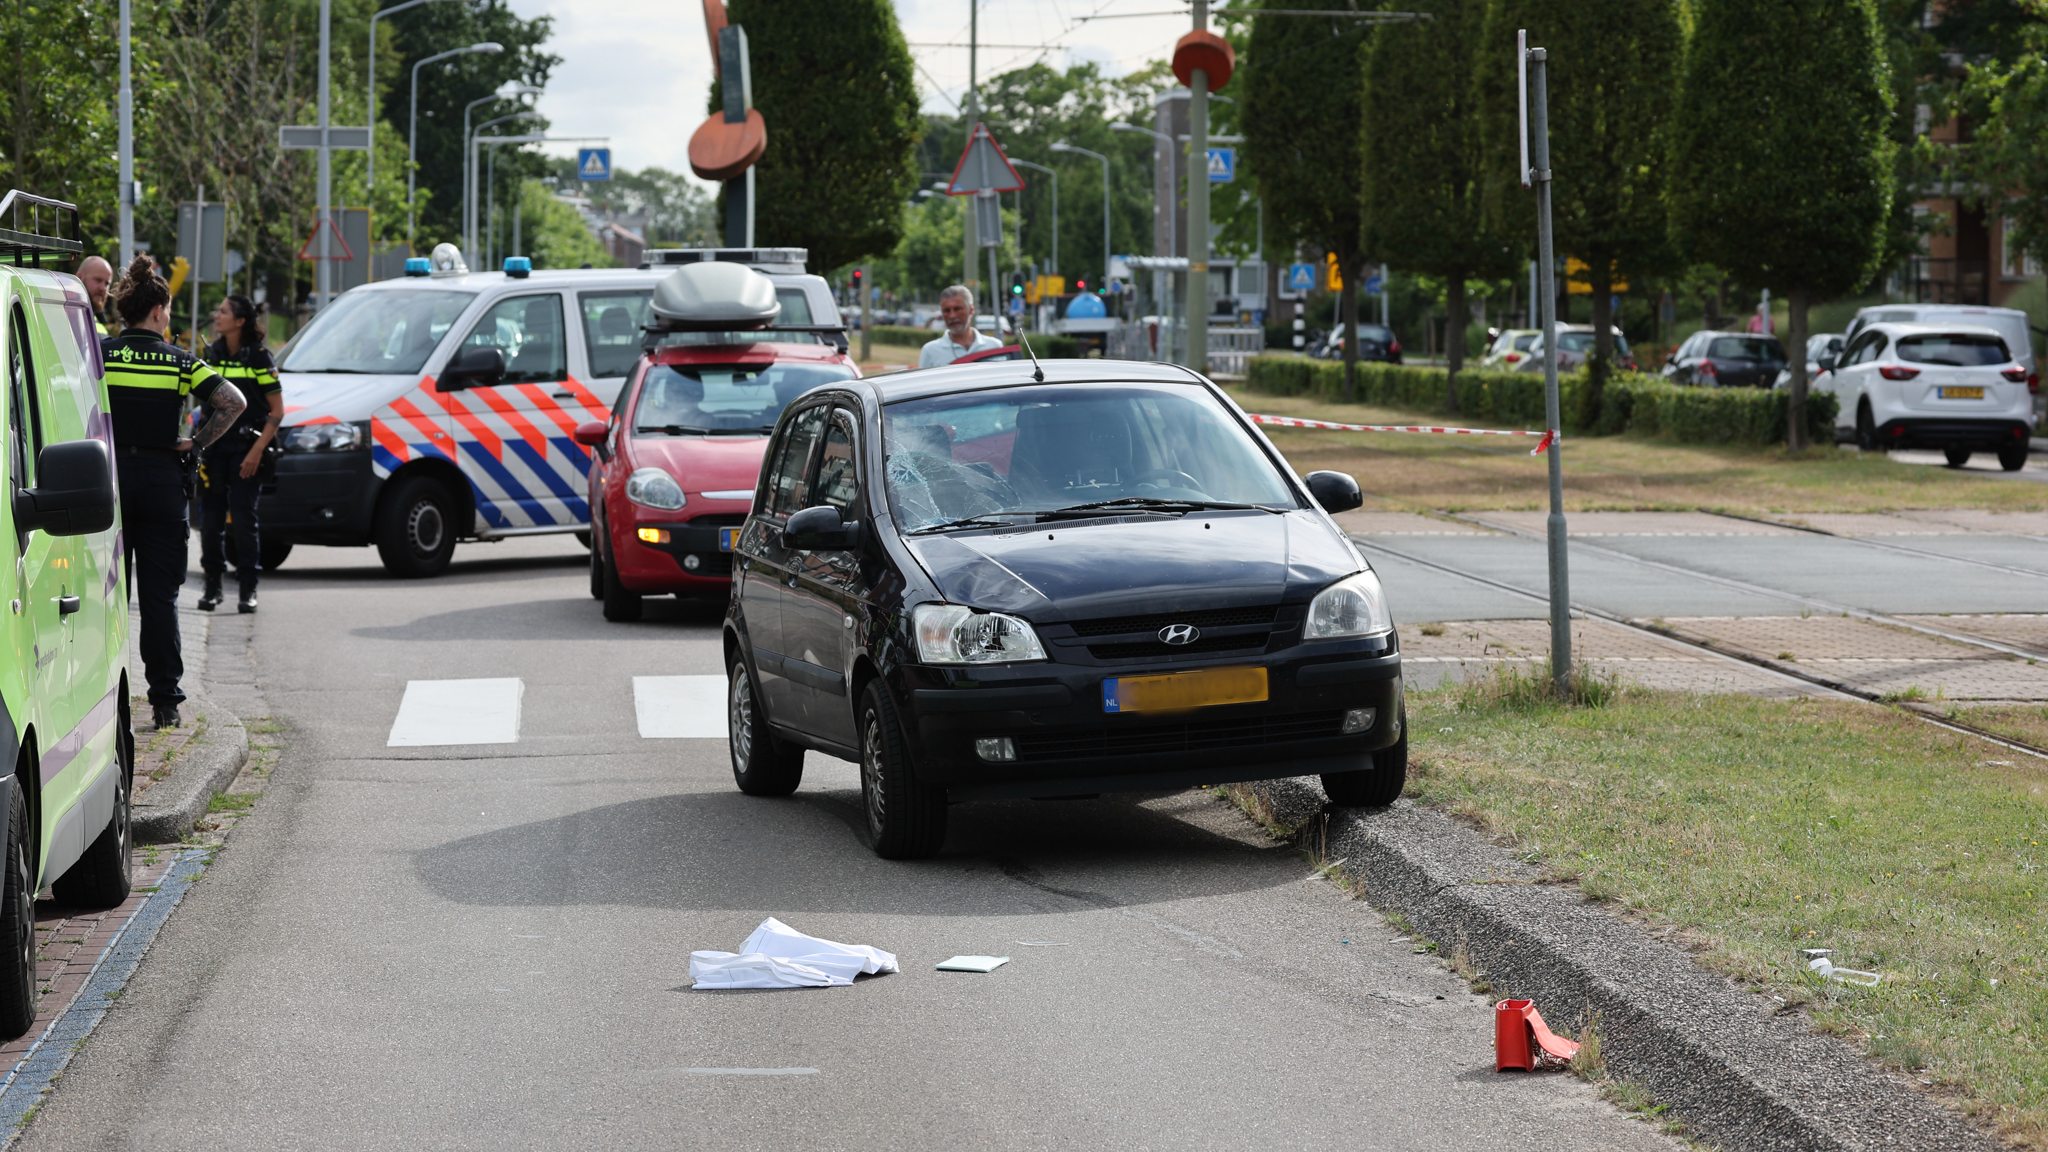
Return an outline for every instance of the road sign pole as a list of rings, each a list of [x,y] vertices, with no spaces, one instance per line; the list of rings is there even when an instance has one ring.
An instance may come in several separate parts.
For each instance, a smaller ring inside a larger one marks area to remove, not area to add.
[[[1556,432],[1562,427],[1555,340],[1555,272],[1552,225],[1552,188],[1547,119],[1547,50],[1536,48],[1525,51],[1529,71],[1530,161],[1529,177],[1537,192],[1538,270],[1540,281],[1540,326],[1544,355],[1546,429],[1551,433],[1547,450],[1550,502],[1547,529],[1551,630],[1551,672],[1554,691],[1561,698],[1569,698],[1572,690],[1567,531],[1562,498],[1561,447]]]
[[[1191,71],[1189,123],[1189,146],[1188,217],[1187,366],[1199,373],[1207,372],[1207,326],[1210,301],[1208,278],[1209,235],[1209,188],[1207,152],[1208,130],[1208,73],[1197,67]],[[1194,0],[1193,21],[1195,31],[1207,31],[1208,0]],[[1192,167],[1198,160],[1203,168],[1200,179],[1193,178]]]
[[[332,274],[328,234],[330,230],[332,182],[331,150],[326,136],[330,123],[330,91],[329,78],[332,0],[321,0],[319,12],[319,54],[317,70],[317,94],[318,122],[321,138],[317,154],[317,175],[315,221],[319,234],[315,275],[315,309],[324,309],[330,294]]]
[[[134,227],[135,187],[133,163],[133,94],[131,78],[131,0],[120,0],[119,13],[118,163],[119,273],[124,276],[134,255]]]
[[[194,245],[190,278],[192,282],[191,297],[192,326],[189,335],[190,350],[196,357],[200,348],[198,341],[199,315],[199,287],[205,242],[205,185],[199,184],[197,190],[197,199],[193,229]]]

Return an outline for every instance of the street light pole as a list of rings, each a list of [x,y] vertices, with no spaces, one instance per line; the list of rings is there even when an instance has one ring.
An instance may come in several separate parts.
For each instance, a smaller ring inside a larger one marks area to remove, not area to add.
[[[1057,275],[1059,266],[1058,254],[1059,242],[1059,226],[1057,180],[1057,170],[1048,167],[1012,158],[1013,165],[1047,173],[1052,179],[1052,235],[1051,256],[1052,274]],[[1019,207],[1021,229],[1021,201]]]
[[[120,0],[119,17],[118,162],[119,274],[124,275],[134,256],[134,228],[135,186],[133,166],[134,135],[133,130],[133,93],[131,79],[131,0]]]
[[[540,118],[540,114],[529,110],[511,114],[479,124],[473,134],[467,131],[467,109],[465,115],[467,169],[469,176],[466,188],[465,219],[465,262],[471,265],[473,270],[481,270],[483,266],[477,236],[481,219],[476,194],[480,189],[480,182],[475,180],[478,162],[476,147],[481,138],[477,135],[486,129],[509,121]]]
[[[502,46],[494,42],[480,42],[469,46],[440,53],[420,60],[412,67],[408,147],[408,181],[407,200],[408,220],[407,239],[409,252],[413,250],[415,242],[415,198],[417,163],[416,154],[417,97],[420,67],[452,57],[467,54],[496,54],[503,51]]]
[[[1103,254],[1105,263],[1102,284],[1106,287],[1109,281],[1109,265],[1112,258],[1110,248],[1111,240],[1110,159],[1105,155],[1062,142],[1058,142],[1050,146],[1052,151],[1080,154],[1097,159],[1103,167]]]
[[[1160,205],[1155,201],[1155,214],[1163,210],[1165,214],[1168,244],[1166,256],[1174,256],[1178,247],[1176,219],[1177,206],[1174,202],[1179,192],[1178,155],[1176,143],[1168,134],[1134,124],[1124,123],[1114,123],[1110,125],[1111,131],[1136,132],[1152,137],[1166,148],[1169,170],[1169,197],[1166,204]]]
[[[328,301],[332,273],[330,253],[332,173],[332,150],[329,146],[330,106],[329,66],[330,62],[331,0],[321,0],[319,11],[319,54],[317,68],[317,103],[320,144],[317,154],[317,175],[315,225],[318,238],[316,252],[315,309],[323,309]]]
[[[1547,345],[1555,342],[1555,270],[1552,225],[1552,190],[1547,115],[1547,51],[1542,48],[1526,49],[1529,109],[1528,166],[1524,183],[1533,183],[1537,194],[1541,329],[1544,340],[1545,400],[1550,508],[1546,526],[1551,608],[1551,673],[1554,691],[1561,698],[1569,699],[1572,688],[1567,529],[1563,510],[1560,443],[1556,432],[1561,426],[1557,353]]]
[[[424,3],[437,2],[437,0],[405,0],[405,2],[373,13],[369,21],[367,110],[368,136],[368,170],[366,178],[367,195],[370,203],[374,204],[375,132],[378,116],[377,109],[376,68],[375,60],[377,40],[377,21]]]

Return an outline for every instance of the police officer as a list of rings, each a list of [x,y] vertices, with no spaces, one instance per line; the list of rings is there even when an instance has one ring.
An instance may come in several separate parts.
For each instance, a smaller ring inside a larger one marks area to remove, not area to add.
[[[138,255],[112,294],[123,332],[103,342],[105,373],[118,466],[123,527],[139,598],[140,644],[155,728],[178,726],[178,706],[185,698],[179,684],[183,669],[175,600],[187,568],[187,514],[181,455],[211,446],[231,427],[247,405],[238,390],[193,355],[166,342],[171,292],[147,255]],[[187,395],[214,410],[190,440],[180,439],[182,405]]]
[[[217,339],[207,348],[206,359],[250,404],[231,430],[202,454],[202,490],[201,559],[206,585],[197,606],[210,613],[223,601],[224,535],[230,515],[235,538],[240,613],[256,613],[260,555],[257,507],[265,450],[278,432],[284,408],[280,384],[265,339],[265,308],[237,294],[225,298],[212,317]]]

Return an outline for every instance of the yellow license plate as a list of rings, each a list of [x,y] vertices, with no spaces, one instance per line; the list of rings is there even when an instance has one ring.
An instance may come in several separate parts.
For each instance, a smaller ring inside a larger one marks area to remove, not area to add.
[[[742,529],[738,527],[721,527],[719,531],[719,550],[723,552],[729,552],[733,551],[738,537]]]
[[[1980,386],[1943,386],[1938,389],[1938,397],[1944,399],[1984,399],[1984,388]]]
[[[1208,706],[1266,701],[1268,697],[1268,677],[1265,667],[1214,669],[1165,675],[1107,678],[1102,683],[1103,711],[1115,713],[1185,711]]]

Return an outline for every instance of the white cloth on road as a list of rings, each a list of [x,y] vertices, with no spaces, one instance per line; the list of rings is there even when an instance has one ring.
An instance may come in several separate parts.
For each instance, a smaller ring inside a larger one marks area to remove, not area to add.
[[[856,975],[899,972],[896,955],[866,945],[848,945],[804,935],[770,916],[741,944],[739,953],[692,951],[689,970],[696,989],[761,989],[850,985]]]
[[[924,345],[920,351],[919,368],[929,368],[949,364],[963,356],[988,349],[1002,347],[1002,341],[988,334],[976,331],[973,343],[965,347],[955,342],[950,333],[942,332],[940,336]]]

